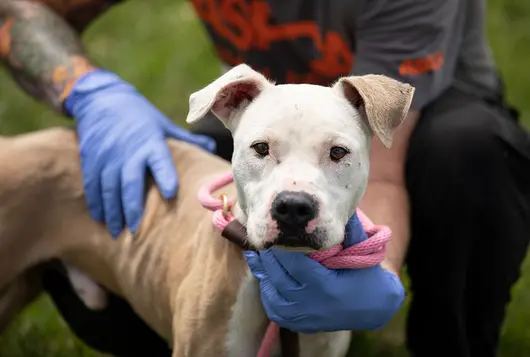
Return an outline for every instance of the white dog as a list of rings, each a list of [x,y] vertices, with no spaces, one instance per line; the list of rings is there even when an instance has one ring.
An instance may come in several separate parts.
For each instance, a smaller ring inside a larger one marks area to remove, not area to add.
[[[237,219],[247,225],[248,239],[252,245],[258,248],[277,246],[306,251],[328,249],[344,240],[346,222],[354,213],[366,189],[369,171],[369,152],[371,139],[375,134],[388,149],[395,131],[405,118],[413,98],[414,87],[380,75],[356,76],[342,78],[332,88],[305,84],[276,85],[245,64],[234,68],[203,89],[191,95],[187,123],[195,123],[210,111],[217,116],[231,132],[234,140],[234,151],[232,159],[232,169],[239,200]],[[259,290],[252,276],[242,287],[232,326],[234,331],[241,331],[233,340],[232,349],[241,348],[237,356],[252,356],[255,350],[255,342],[248,338],[256,317],[264,313],[258,301]],[[347,353],[350,337],[348,331],[306,337],[301,340],[302,356],[343,356]],[[251,341],[246,349],[240,341]]]

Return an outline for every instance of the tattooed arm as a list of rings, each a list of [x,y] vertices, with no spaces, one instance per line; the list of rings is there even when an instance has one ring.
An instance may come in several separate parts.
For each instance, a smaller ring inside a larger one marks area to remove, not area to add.
[[[106,0],[44,0],[40,1],[18,0],[0,0],[0,61],[8,68],[19,85],[37,99],[46,102],[58,111],[63,112],[63,102],[75,80],[81,75],[95,67],[86,56],[83,49],[78,35],[91,20],[111,6],[114,1]]]
[[[171,153],[165,138],[172,138],[189,142],[212,151],[215,144],[210,138],[194,135],[178,127],[159,111],[131,85],[112,72],[96,68],[85,55],[77,34],[64,19],[42,3],[28,0],[0,0],[0,58],[12,72],[19,84],[35,97],[50,104],[57,110],[73,117],[78,135],[85,197],[91,215],[96,221],[105,222],[112,236],[117,237],[123,229],[125,223],[133,232],[138,228],[143,211],[146,171],[151,172],[164,198],[169,199],[175,196],[178,186],[178,178]],[[97,0],[60,0],[64,3],[84,3]]]

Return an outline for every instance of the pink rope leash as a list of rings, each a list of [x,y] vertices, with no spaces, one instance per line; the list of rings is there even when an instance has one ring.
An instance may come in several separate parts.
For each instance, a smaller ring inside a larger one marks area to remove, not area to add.
[[[233,182],[233,176],[231,172],[227,172],[216,179],[204,185],[199,189],[198,198],[203,207],[213,211],[213,215],[212,220],[214,225],[222,232],[228,224],[234,219],[231,215],[226,215],[223,211],[225,203],[229,209],[235,204],[233,199],[226,197],[227,201],[226,203],[221,199],[212,198],[212,193],[225,186]]]
[[[385,226],[374,225],[372,221],[358,208],[356,212],[368,238],[362,242],[356,244],[344,249],[343,244],[339,244],[328,250],[311,253],[308,256],[330,269],[341,269],[364,268],[370,267],[378,264],[382,262],[386,253],[385,245],[391,238],[391,232],[389,228]],[[231,171],[204,185],[199,189],[198,196],[199,200],[203,206],[213,212],[212,222],[221,232],[234,218],[226,212],[226,207],[230,208],[234,205],[234,200],[225,196],[221,199],[212,198],[212,193],[234,181]],[[279,337],[279,326],[272,321],[268,327],[264,337],[257,357],[270,357],[272,354],[272,349]]]

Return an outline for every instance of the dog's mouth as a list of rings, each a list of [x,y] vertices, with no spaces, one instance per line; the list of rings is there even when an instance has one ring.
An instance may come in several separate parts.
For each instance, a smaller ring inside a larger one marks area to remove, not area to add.
[[[276,239],[272,241],[267,243],[265,247],[267,249],[273,247],[279,248],[292,251],[297,251],[308,252],[321,250],[323,248],[321,242],[316,233],[309,233],[309,234],[304,231],[296,231],[283,231],[278,235]]]

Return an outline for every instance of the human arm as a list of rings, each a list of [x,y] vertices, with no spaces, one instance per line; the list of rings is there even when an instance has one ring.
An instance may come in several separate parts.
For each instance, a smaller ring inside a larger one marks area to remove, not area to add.
[[[410,137],[419,118],[419,110],[409,112],[403,123],[396,131],[391,149],[387,149],[377,139],[373,139],[371,145],[371,165],[369,179],[366,191],[360,204],[360,208],[368,215],[373,222],[390,227],[392,231],[392,239],[387,244],[387,250],[385,259],[381,264],[383,268],[399,276],[401,272],[407,249],[410,235],[409,222],[409,201],[405,181],[405,161]]]
[[[75,80],[96,67],[88,58],[83,49],[78,33],[93,19],[112,5],[113,1],[107,0],[78,1],[74,0],[65,1],[49,0],[36,1],[16,0],[0,0],[0,61],[10,72],[17,83],[28,93],[38,100],[48,104],[59,112],[63,112],[62,102],[68,94]]]
[[[190,142],[211,151],[215,148],[213,141],[203,136],[193,135],[175,125],[159,111],[131,85],[115,74],[98,68],[85,55],[77,33],[68,23],[43,3],[20,0],[0,0],[0,58],[13,75],[16,81],[31,95],[74,119],[78,136],[85,197],[89,211],[93,219],[106,224],[112,236],[117,238],[125,224],[134,232],[138,227],[143,211],[146,172],[150,170],[163,197],[169,199],[175,196],[178,186],[178,178],[172,156],[166,143],[168,137]],[[63,9],[64,16],[80,20],[75,27],[81,30],[87,23],[87,12],[81,12],[81,16]],[[73,5],[80,2],[71,0],[60,2]],[[45,2],[56,4],[52,0]]]

